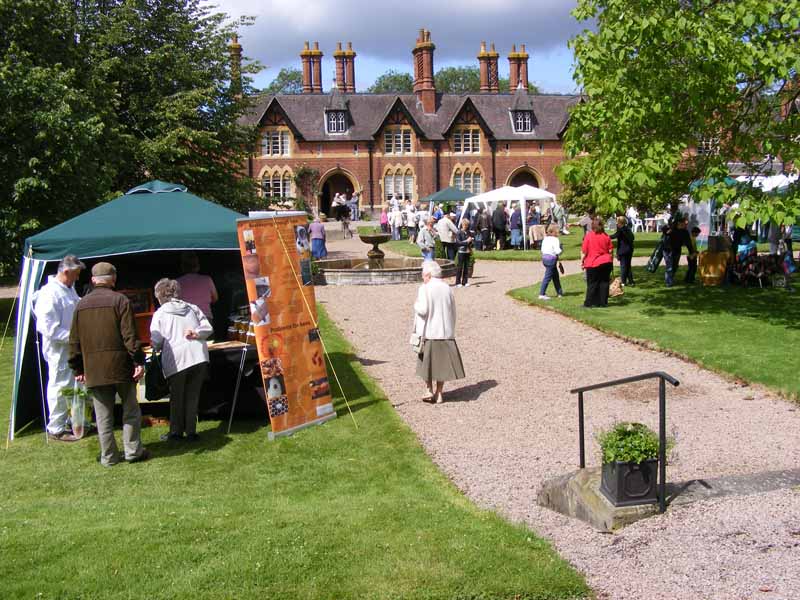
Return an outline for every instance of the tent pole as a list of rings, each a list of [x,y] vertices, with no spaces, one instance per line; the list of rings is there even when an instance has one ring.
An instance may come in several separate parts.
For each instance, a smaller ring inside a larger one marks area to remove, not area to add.
[[[229,435],[232,426],[232,422],[238,397],[244,366],[247,350],[247,345],[245,345],[242,351],[235,389],[234,396],[232,403],[227,432]]]
[[[39,376],[40,390],[42,402],[42,409],[43,425],[46,444],[49,444],[49,438],[47,430],[47,415],[45,407],[46,399],[45,391],[43,383],[43,374],[42,370],[40,344],[39,335],[38,331],[35,331],[36,350],[38,370]]]

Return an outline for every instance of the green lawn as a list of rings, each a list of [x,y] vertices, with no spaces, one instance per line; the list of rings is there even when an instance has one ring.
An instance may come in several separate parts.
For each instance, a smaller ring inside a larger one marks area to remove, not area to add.
[[[581,576],[528,529],[508,523],[493,512],[477,509],[437,470],[375,384],[364,373],[343,337],[323,314],[322,327],[336,369],[343,381],[359,426],[357,430],[337,396],[338,419],[271,443],[261,423],[238,422],[230,436],[224,433],[226,423],[201,421],[201,443],[174,447],[157,440],[166,427],[143,429],[143,436],[154,457],[150,462],[104,469],[94,462],[99,449],[96,436],[73,444],[45,443],[41,433],[29,432],[0,453],[3,484],[0,488],[0,598],[193,598],[332,598],[443,598],[573,598],[590,594]],[[0,415],[8,415],[13,342],[9,338],[0,356]]]
[[[603,331],[655,343],[658,348],[674,351],[708,368],[735,376],[744,380],[762,384],[793,398],[800,397],[800,379],[797,375],[796,349],[800,347],[800,294],[776,288],[704,287],[698,283],[693,286],[678,284],[672,288],[665,288],[663,267],[655,274],[649,274],[642,268],[634,267],[634,276],[638,285],[626,288],[623,298],[610,299],[608,309],[586,309],[582,307],[586,286],[580,273],[562,279],[566,297],[547,301],[538,300],[539,285],[509,291],[511,296],[535,305],[558,311]],[[682,281],[686,269],[682,266],[678,272],[678,281]]]

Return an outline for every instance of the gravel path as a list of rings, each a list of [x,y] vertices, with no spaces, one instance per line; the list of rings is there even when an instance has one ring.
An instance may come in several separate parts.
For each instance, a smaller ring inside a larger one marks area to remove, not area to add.
[[[668,510],[666,514],[636,523],[613,535],[597,533],[586,524],[536,506],[536,495],[542,481],[577,468],[577,430],[575,398],[567,392],[571,387],[661,369],[680,379],[681,387],[668,389],[668,427],[677,445],[667,472],[671,481],[791,468],[800,465],[800,409],[758,388],[738,386],[695,365],[610,337],[559,315],[518,304],[504,292],[540,280],[544,270],[539,263],[477,262],[472,286],[456,291],[458,313],[457,336],[468,378],[445,390],[445,403],[438,406],[421,403],[422,383],[413,376],[413,358],[407,344],[416,285],[317,287],[317,296],[357,350],[369,374],[380,383],[401,417],[410,425],[436,464],[478,505],[496,510],[511,520],[520,521],[547,538],[585,576],[599,598],[648,600],[673,599],[800,599],[800,489],[705,501]],[[657,381],[587,394],[587,461],[591,467],[600,461],[593,433],[620,419],[641,421],[657,428]],[[367,247],[357,239],[328,243],[332,251],[363,254]],[[577,263],[567,263],[567,273],[578,271]],[[731,343],[722,331],[718,343]]]

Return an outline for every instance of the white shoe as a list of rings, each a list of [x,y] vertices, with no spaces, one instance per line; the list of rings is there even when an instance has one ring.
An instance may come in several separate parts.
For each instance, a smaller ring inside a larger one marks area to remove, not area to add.
[[[469,287],[470,285],[471,284],[467,283],[462,286],[464,287]]]
[[[538,299],[539,298],[541,300],[550,300],[550,297],[546,295],[539,295]]]
[[[455,287],[459,288],[463,287],[462,284],[457,284]]]

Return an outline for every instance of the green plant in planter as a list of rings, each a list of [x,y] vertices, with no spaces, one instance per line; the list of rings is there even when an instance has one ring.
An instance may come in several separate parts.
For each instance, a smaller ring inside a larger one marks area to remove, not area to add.
[[[639,464],[658,457],[659,443],[658,435],[651,429],[644,424],[631,422],[622,422],[617,424],[610,429],[600,433],[597,438],[602,451],[602,463],[607,464],[618,462],[622,462]]]

